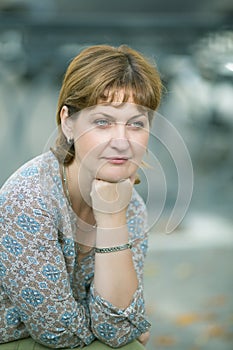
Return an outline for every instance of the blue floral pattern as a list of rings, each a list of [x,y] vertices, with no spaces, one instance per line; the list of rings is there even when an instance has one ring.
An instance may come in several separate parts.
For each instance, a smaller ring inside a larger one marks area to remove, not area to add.
[[[108,323],[102,323],[97,326],[97,332],[99,333],[100,337],[105,339],[108,340],[114,337],[115,337],[117,330],[112,324]]]
[[[54,154],[50,151],[30,161],[21,168],[8,180],[0,191],[0,204],[1,208],[0,227],[0,275],[1,279],[0,292],[0,344],[31,336],[42,344],[56,348],[77,347],[82,347],[91,343],[96,338],[113,347],[120,347],[136,338],[142,333],[148,330],[150,325],[146,318],[143,294],[143,263],[147,248],[146,214],[145,205],[135,190],[127,213],[127,221],[132,248],[133,260],[139,281],[139,285],[130,305],[124,310],[117,308],[100,296],[96,291],[93,284],[95,256],[93,249],[81,262],[77,263],[79,254],[76,242],[74,242],[74,224],[77,218],[65,198],[59,171],[59,164]]]
[[[22,254],[23,249],[22,245],[18,243],[19,242],[8,235],[5,235],[2,240],[2,244],[7,250],[9,252],[12,254],[17,256]]]
[[[32,176],[38,173],[38,171],[37,167],[33,166],[27,168],[23,170],[22,169],[21,176],[23,177],[27,177]]]
[[[61,323],[65,325],[66,327],[70,325],[71,323],[72,325],[73,319],[73,318],[77,317],[77,313],[75,312],[66,312],[62,315],[61,319]]]
[[[59,279],[60,275],[60,271],[54,266],[50,264],[48,264],[44,266],[43,271],[44,272],[42,272],[45,277],[53,282],[55,282]]]
[[[30,233],[34,234],[38,232],[40,228],[40,224],[37,221],[25,214],[21,214],[23,215],[19,215],[18,218],[17,222],[18,226],[22,228],[26,231]]]
[[[20,317],[17,311],[17,308],[12,308],[8,310],[6,314],[6,320],[8,325],[11,326],[17,325],[21,323]]]
[[[3,206],[6,200],[6,196],[4,195],[0,195],[0,206]]]
[[[22,293],[22,298],[29,304],[36,307],[37,306],[43,303],[44,298],[41,293],[36,290],[34,290],[30,288],[25,288],[24,290],[23,288],[21,295]]]
[[[58,335],[48,332],[44,332],[46,333],[41,334],[40,339],[45,345],[56,345],[58,342]]]
[[[4,276],[6,273],[6,268],[2,262],[0,262],[0,277],[4,277]]]

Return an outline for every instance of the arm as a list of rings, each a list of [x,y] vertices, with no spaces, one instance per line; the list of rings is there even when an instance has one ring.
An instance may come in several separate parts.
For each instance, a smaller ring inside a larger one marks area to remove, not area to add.
[[[92,194],[94,215],[99,229],[97,228],[96,247],[108,247],[126,244],[129,240],[128,229],[126,223],[126,215],[128,205],[132,196],[132,184],[129,179],[118,183],[110,183],[98,180],[94,180]],[[130,304],[132,297],[136,290],[138,285],[138,281],[132,258],[132,253],[130,249],[117,252],[105,253],[96,253],[95,260],[95,271],[94,284],[96,289],[101,296],[119,308],[125,308]]]
[[[132,252],[129,248],[121,251],[108,253],[95,253],[95,271],[94,284],[97,291],[102,297],[117,307],[124,309],[130,305],[132,298],[138,287],[138,280],[133,261]],[[120,245],[128,242],[128,230],[126,224],[118,228],[116,223],[121,221],[119,216],[119,220],[114,221],[116,226],[105,230],[101,229],[101,233],[97,231],[97,241],[98,247],[115,246],[119,244],[113,243],[109,245],[104,242],[107,240],[104,235],[121,235],[122,237]]]
[[[127,216],[125,210],[117,211],[117,215],[98,216],[97,222],[101,229],[97,231],[97,246],[112,246],[122,244],[133,238],[133,245],[132,250],[126,250],[119,252],[103,254],[96,254],[95,261],[95,272],[94,285],[92,289],[93,298],[90,306],[91,314],[97,316],[92,318],[92,329],[97,338],[113,347],[118,347],[123,345],[140,336],[148,330],[150,326],[149,322],[145,319],[145,315],[143,295],[143,266],[147,245],[147,236],[145,230],[146,223],[145,216],[145,210],[140,213],[136,213],[134,218],[131,213],[128,219],[128,227],[124,225]],[[132,232],[129,234],[128,228]],[[133,227],[130,223],[134,222]],[[96,207],[96,202],[93,206]]]
[[[91,328],[89,311],[85,304],[76,301],[73,296],[70,284],[70,277],[67,271],[67,262],[72,261],[74,250],[71,243],[69,251],[65,257],[58,241],[57,230],[53,215],[46,209],[46,205],[41,199],[36,183],[34,183],[34,187],[30,187],[30,192],[24,192],[21,185],[16,186],[14,191],[6,193],[5,200],[1,208],[2,219],[0,223],[1,239],[1,257],[2,287],[4,294],[4,300],[0,302],[3,306],[1,317],[2,328],[1,340],[6,342],[22,338],[29,335],[38,342],[52,348],[82,346],[91,342],[94,338]]]

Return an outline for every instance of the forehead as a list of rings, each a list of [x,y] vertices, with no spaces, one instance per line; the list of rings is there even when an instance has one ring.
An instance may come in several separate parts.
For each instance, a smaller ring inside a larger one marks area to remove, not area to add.
[[[89,108],[85,110],[90,115],[101,114],[118,117],[122,116],[126,116],[130,117],[138,115],[147,115],[148,109],[142,106],[138,105],[134,103],[124,102],[123,103],[119,102],[113,102],[109,103],[99,104],[93,107]]]

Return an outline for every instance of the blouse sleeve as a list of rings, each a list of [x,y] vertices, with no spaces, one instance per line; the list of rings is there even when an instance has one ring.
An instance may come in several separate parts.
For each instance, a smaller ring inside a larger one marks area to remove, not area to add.
[[[57,228],[54,222],[54,218],[41,194],[36,180],[32,178],[31,187],[25,186],[25,175],[9,183],[0,194],[0,229],[1,235],[0,268],[2,299],[0,303],[0,343],[3,343],[30,336],[38,342],[52,348],[71,347],[76,347],[91,343],[95,338],[91,330],[89,309],[84,302],[78,302],[73,296],[66,262],[57,237]]]
[[[144,259],[147,251],[148,237],[146,214],[145,207],[140,206],[140,210],[135,211],[133,216],[129,215],[128,220],[128,227],[133,246],[132,247],[133,259],[139,282],[138,287],[133,297],[130,305],[125,309],[120,309],[116,307],[109,302],[103,299],[96,291],[93,284],[91,288],[90,309],[92,324],[92,331],[99,340],[115,348],[122,346],[139,337],[143,333],[145,333],[151,326],[145,315],[145,306],[143,292],[143,275]]]

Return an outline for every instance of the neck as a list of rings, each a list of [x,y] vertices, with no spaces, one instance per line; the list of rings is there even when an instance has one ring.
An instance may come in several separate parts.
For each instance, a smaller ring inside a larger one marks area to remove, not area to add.
[[[70,199],[71,205],[73,210],[77,215],[80,219],[89,224],[94,225],[95,221],[91,204],[91,199],[90,195],[92,183],[92,179],[88,172],[81,168],[78,163],[74,160],[71,164],[65,167],[66,177],[66,184]]]

